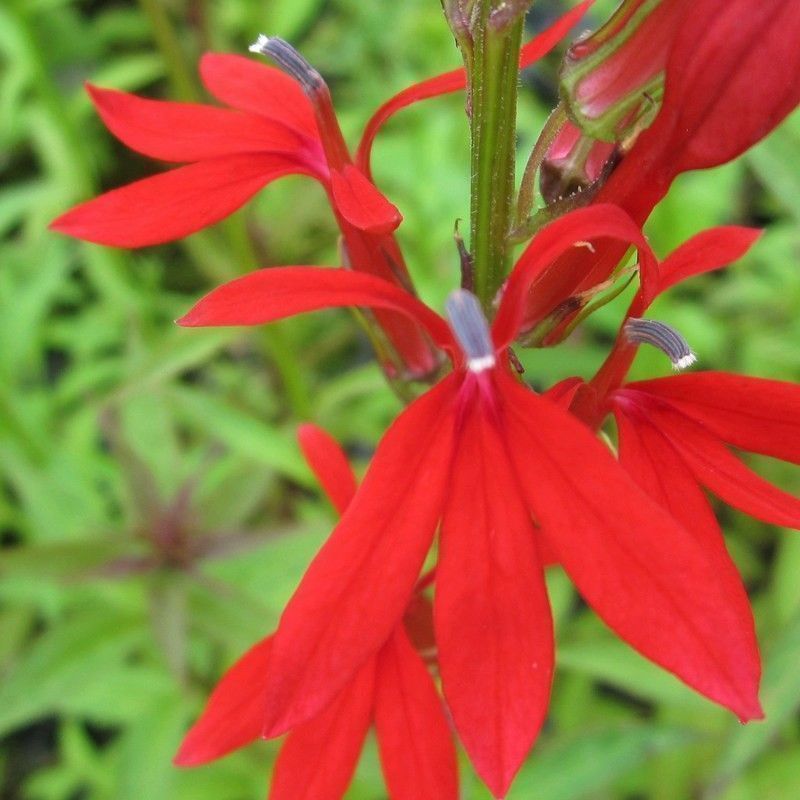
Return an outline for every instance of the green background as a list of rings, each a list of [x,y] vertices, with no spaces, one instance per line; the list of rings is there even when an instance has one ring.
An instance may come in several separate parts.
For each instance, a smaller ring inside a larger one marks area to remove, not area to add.
[[[169,760],[221,671],[276,623],[280,610],[335,517],[319,494],[293,440],[296,421],[311,418],[346,443],[360,469],[398,407],[347,312],[322,312],[263,330],[179,330],[172,322],[204,291],[259,264],[336,264],[336,228],[320,187],[297,177],[272,185],[231,220],[179,243],[129,252],[80,243],[46,231],[47,222],[72,204],[161,168],[123,148],[103,129],[82,89],[83,80],[163,99],[203,99],[194,66],[202,50],[243,52],[258,32],[283,35],[297,45],[328,79],[346,133],[353,144],[373,109],[393,91],[459,63],[437,0],[188,0],[127,2],[62,0],[5,0],[0,6],[0,770],[0,797],[9,800],[248,800],[263,797],[277,744],[260,743],[206,768],[178,771]],[[764,655],[766,721],[744,727],[618,642],[579,602],[562,573],[549,575],[558,636],[557,674],[549,722],[509,795],[510,800],[602,798],[786,800],[800,789],[800,538],[720,508],[729,544],[751,591]],[[760,224],[769,230],[750,255],[724,273],[697,278],[659,301],[651,315],[677,326],[699,354],[700,366],[792,380],[800,379],[800,232],[800,118],[796,115],[746,156],[720,169],[681,177],[647,228],[660,256],[703,227],[723,223]],[[468,216],[468,154],[463,98],[455,95],[402,112],[379,138],[374,157],[375,178],[406,216],[399,235],[421,296],[437,308],[458,280],[452,223]],[[573,373],[588,376],[601,361],[623,313],[625,296],[596,315],[560,348],[524,354],[529,380],[540,388]],[[520,160],[523,164],[553,97],[557,55],[527,74],[520,103]],[[385,798],[374,743],[370,742],[348,796],[354,800]],[[798,470],[759,458],[757,469],[784,488],[798,490]],[[669,365],[658,352],[643,352],[635,367],[638,375],[666,374]],[[463,760],[463,798],[488,798]],[[563,4],[536,1],[531,23],[538,27]],[[613,6],[598,2],[593,25]]]

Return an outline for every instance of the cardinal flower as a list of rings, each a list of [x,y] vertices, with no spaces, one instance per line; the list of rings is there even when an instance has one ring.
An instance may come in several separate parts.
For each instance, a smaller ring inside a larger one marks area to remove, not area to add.
[[[660,266],[658,274],[650,276],[634,300],[612,352],[596,376],[577,392],[572,411],[596,428],[608,413],[613,413],[618,426],[621,462],[643,489],[689,529],[722,547],[722,537],[703,488],[750,515],[776,525],[800,528],[800,501],[759,477],[732,453],[727,445],[800,464],[800,387],[793,384],[720,372],[700,372],[626,383],[625,378],[636,351],[636,334],[631,342],[630,318],[639,322],[654,298],[667,289],[692,276],[720,268],[742,256],[755,242],[760,232],[753,229],[732,227],[709,230],[695,237],[673,252]],[[676,334],[659,323],[660,328],[651,328],[647,340],[658,344],[660,335],[667,336],[662,345],[677,361],[688,351]],[[639,331],[647,331],[647,326],[637,325]]]
[[[458,784],[455,751],[440,699],[425,663],[413,645],[409,634],[425,637],[427,601],[418,594],[378,651],[355,672],[325,709],[306,722],[292,729],[282,746],[276,763],[269,800],[341,800],[349,784],[370,725],[375,724],[385,780],[392,800],[457,800]],[[264,723],[273,636],[258,642],[227,671],[210,697],[206,709],[186,737],[175,760],[178,765],[191,766],[206,763],[260,738]],[[344,512],[355,493],[356,483],[344,453],[328,434],[311,424],[300,427],[299,441],[310,466],[338,512]]]
[[[200,62],[200,75],[209,93],[229,107],[149,100],[117,91],[88,86],[88,91],[104,123],[118,138],[134,150],[160,160],[192,163],[111,191],[70,210],[52,223],[52,229],[89,241],[121,247],[138,247],[171,241],[203,229],[231,214],[271,181],[291,173],[316,178],[327,193],[342,234],[349,265],[410,288],[410,280],[401,253],[392,233],[402,219],[398,211],[352,162],[336,118],[328,88],[317,71],[283,40],[262,37],[254,48],[271,55],[291,74],[234,55],[206,54]],[[431,346],[413,321],[379,310],[378,319],[396,353],[399,368],[413,377],[426,376],[438,366]]]
[[[420,99],[454,91],[466,85],[464,69],[412,86],[384,104],[367,124],[355,166],[339,126],[327,86],[318,72],[286,41],[262,36],[251,49],[275,60],[287,74],[236,55],[206,54],[200,61],[200,76],[209,93],[228,107],[158,101],[88,85],[89,95],[105,124],[124,144],[145,155],[162,161],[191,163],[103,194],[66,212],[52,223],[52,229],[88,241],[120,247],[144,247],[181,238],[226,218],[272,181],[291,173],[315,178],[326,191],[339,226],[348,266],[412,290],[411,280],[393,233],[403,217],[370,180],[369,151],[380,126],[397,110]],[[383,366],[392,377],[427,377],[439,367],[432,348],[414,322],[380,308],[375,314],[394,351],[384,355]],[[525,46],[520,60],[523,67],[544,55],[557,44],[593,0],[586,0]]]
[[[649,31],[648,58],[631,58],[623,46],[618,61],[612,60],[607,74],[600,70],[595,88],[602,99],[612,90],[629,88],[642,78],[639,68],[661,67],[667,42],[663,103],[652,125],[638,135],[632,148],[612,171],[607,181],[594,195],[596,203],[612,203],[624,209],[641,225],[680,173],[714,167],[736,158],[775,128],[800,101],[800,81],[786,81],[786,75],[795,75],[800,69],[800,52],[796,46],[800,32],[800,4],[774,0],[754,3],[748,0],[673,0],[643,3],[633,0],[626,5],[665,19],[669,24],[651,30],[647,20],[636,32]],[[524,328],[529,330],[548,316],[566,296],[583,292],[607,279],[626,252],[617,244],[607,244],[591,255],[577,250],[552,266],[539,278],[527,304]]]
[[[434,620],[443,691],[458,733],[479,774],[497,797],[503,797],[546,716],[553,665],[552,624],[542,570],[542,547],[553,554],[600,617],[633,647],[708,697],[732,709],[743,721],[758,717],[759,660],[747,598],[735,571],[719,562],[727,556],[701,542],[644,494],[595,435],[559,404],[528,389],[510,369],[507,348],[519,330],[528,291],[535,276],[576,243],[609,238],[636,245],[644,267],[655,269],[654,258],[636,225],[619,208],[598,206],[568,214],[544,228],[510,275],[491,328],[476,298],[464,289],[453,293],[447,304],[449,322],[400,289],[380,279],[343,270],[296,267],[266,269],[230,282],[203,298],[180,322],[185,325],[255,325],[323,307],[349,305],[389,308],[413,316],[452,361],[452,372],[400,414],[381,441],[362,485],[286,607],[272,643],[266,689],[264,733],[271,736],[296,727],[320,713],[382,647],[402,617],[439,528]]]

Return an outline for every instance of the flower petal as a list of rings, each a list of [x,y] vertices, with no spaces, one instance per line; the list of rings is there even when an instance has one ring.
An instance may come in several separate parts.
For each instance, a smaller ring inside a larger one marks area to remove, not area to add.
[[[442,506],[451,452],[454,381],[452,376],[418,399],[399,416],[382,439],[362,485],[335,530],[311,564],[285,610],[276,633],[271,661],[264,736],[275,736],[314,716],[328,703],[360,665],[383,645],[404,613],[433,537]]]
[[[553,664],[552,622],[532,520],[525,506],[505,448],[503,421],[481,406],[478,385],[466,384],[461,393],[475,391],[473,397],[459,396],[465,407],[457,431],[457,445],[441,534],[434,613],[443,689],[461,739],[478,774],[497,797],[503,797],[531,747],[545,719],[550,693]]]
[[[83,240],[111,246],[132,248],[164,243],[181,238],[211,225],[233,213],[258,191],[273,180],[288,174],[308,174],[308,169],[295,160],[284,155],[251,153],[223,157],[177,168],[108,192],[73,208],[51,223],[51,229]]]
[[[741,618],[737,591],[731,586],[726,572],[695,539],[644,494],[591,432],[561,409],[524,388],[508,375],[501,375],[508,411],[509,440],[516,444],[511,454],[529,503],[558,558],[588,603],[611,628],[648,658],[673,673],[696,690],[733,711],[743,720],[761,717],[752,620]]]
[[[375,696],[375,722],[382,767],[391,800],[458,800],[458,776],[455,749],[441,701],[426,666],[411,644],[402,626],[398,625],[394,634],[378,655]]]
[[[660,137],[669,156],[660,166],[673,176],[685,171],[713,167],[735,158],[770,132],[800,101],[800,81],[786,79],[800,73],[800,4],[783,0],[763,0],[755,5],[749,0],[702,0],[694,5],[677,35],[668,60],[663,107],[653,126],[653,137]],[[757,84],[753,84],[753,76],[758,76]]]
[[[652,295],[642,298],[647,306],[658,295],[675,285],[694,276],[722,268],[742,257],[753,245],[763,232],[757,229],[735,226],[725,226],[704,231],[690,239],[677,248],[660,264],[658,280],[649,287]]]
[[[800,386],[785,382],[712,371],[704,371],[632,383],[629,387],[664,399],[726,442],[741,449],[800,464]]]
[[[215,53],[205,53],[200,60],[200,74],[204,85],[215,98],[234,108],[283,123],[316,141],[319,137],[313,107],[297,82],[278,69],[238,55]]]
[[[598,239],[613,239],[637,246],[639,254],[641,279],[643,283],[657,280],[658,272],[657,261],[638,226],[623,210],[608,204],[599,204],[571,212],[557,219],[542,229],[528,246],[516,264],[504,288],[499,310],[493,324],[493,338],[498,349],[504,348],[515,338],[522,322],[526,303],[531,287],[544,270],[560,256],[572,248],[585,246],[591,241]]]
[[[363,666],[352,680],[326,709],[309,721],[291,731],[282,747],[276,762],[268,800],[341,800],[352,778],[371,722],[374,699],[375,662],[372,658]]]
[[[259,738],[263,725],[266,697],[266,683],[268,663],[272,645],[272,637],[267,637],[249,650],[224,674],[212,693],[201,716],[190,730],[184,739],[174,761],[177,766],[196,766],[218,758]]]
[[[320,484],[339,513],[343,514],[356,492],[356,480],[346,456],[336,440],[320,427],[307,423],[299,426],[297,436],[305,458]]]
[[[378,108],[366,125],[357,153],[356,162],[367,176],[371,176],[370,163],[371,150],[376,135],[387,120],[400,110],[417,102],[461,90],[466,87],[466,72],[462,67],[412,85],[395,95]],[[595,0],[584,0],[574,8],[567,12],[548,28],[536,36],[522,48],[520,55],[520,68],[525,68],[541,58],[556,46],[578,21]]]
[[[219,157],[238,153],[269,152],[293,153],[301,157],[303,153],[303,140],[295,131],[280,123],[257,116],[201,104],[169,102],[142,98],[128,93],[100,88],[87,84],[87,90],[106,127],[121,141],[134,150],[150,157],[167,161],[188,162]]]
[[[395,230],[403,219],[400,212],[364,175],[359,169],[347,164],[342,171],[333,170],[330,174],[332,199],[335,207],[345,220],[357,228],[375,234],[388,234]]]
[[[222,285],[204,297],[178,322],[185,326],[260,325],[298,314],[330,307],[355,306],[391,309],[407,315],[424,326],[435,343],[443,349],[452,351],[456,348],[450,331],[445,321],[407,292],[388,282],[374,276],[342,269],[301,266],[263,268]]]
[[[648,418],[665,432],[691,468],[699,482],[728,503],[746,513],[772,524],[800,529],[800,500],[770,484],[747,467],[728,450],[721,441],[711,434],[700,424],[662,402],[657,406],[650,402],[647,409]]]

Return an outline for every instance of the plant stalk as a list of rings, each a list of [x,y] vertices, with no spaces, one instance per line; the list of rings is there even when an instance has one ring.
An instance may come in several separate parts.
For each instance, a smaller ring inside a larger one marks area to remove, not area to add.
[[[488,0],[480,0],[480,7],[474,17],[472,62],[470,68],[471,154],[471,248],[474,265],[474,290],[488,314],[491,310],[494,298],[508,271],[509,257],[508,234],[512,226],[512,201],[514,190],[515,145],[518,65],[524,16],[498,28],[490,20],[493,3]]]

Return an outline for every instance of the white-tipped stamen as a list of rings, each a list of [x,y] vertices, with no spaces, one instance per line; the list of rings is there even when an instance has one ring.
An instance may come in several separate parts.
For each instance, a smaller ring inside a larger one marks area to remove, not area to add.
[[[284,71],[298,81],[306,94],[313,95],[326,85],[318,71],[289,43],[278,37],[269,37],[259,33],[257,40],[249,47],[249,51],[269,57]]]
[[[658,348],[668,356],[674,370],[682,370],[694,364],[697,359],[695,354],[684,337],[672,327],[662,322],[637,318],[629,318],[624,325],[624,332],[628,341],[633,344],[648,344]]]
[[[479,373],[494,367],[496,363],[495,352],[488,323],[477,297],[467,290],[461,289],[454,292],[448,297],[445,306],[450,325],[466,357],[468,369],[474,373]]]
[[[263,34],[259,34],[256,41],[247,49],[251,52],[259,54],[266,54],[267,50],[266,49],[269,43],[270,38]]]

